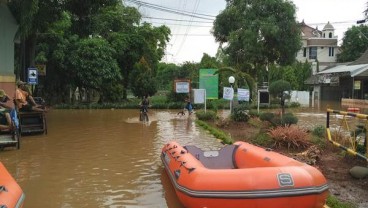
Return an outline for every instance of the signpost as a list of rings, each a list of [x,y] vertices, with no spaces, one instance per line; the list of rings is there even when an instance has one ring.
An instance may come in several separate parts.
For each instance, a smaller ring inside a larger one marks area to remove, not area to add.
[[[193,103],[196,104],[204,104],[204,108],[206,113],[206,90],[204,89],[193,89],[192,91],[193,99]]]
[[[175,80],[175,92],[178,93],[189,93],[190,91],[190,80]]]
[[[238,88],[238,101],[245,101],[249,102],[250,96],[250,94],[249,89],[244,89]]]
[[[28,84],[34,85],[38,84],[38,72],[37,68],[28,68]]]
[[[218,70],[216,69],[200,69],[199,74],[199,88],[201,89],[205,89],[206,91],[206,98],[209,99],[218,99],[218,74],[213,74]]]

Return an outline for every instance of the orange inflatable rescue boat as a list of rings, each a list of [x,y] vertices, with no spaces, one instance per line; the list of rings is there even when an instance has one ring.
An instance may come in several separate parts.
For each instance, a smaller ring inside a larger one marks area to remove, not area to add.
[[[22,190],[15,180],[14,179],[9,173],[0,161],[0,207],[13,208],[21,208],[23,205],[23,203],[25,196]]]
[[[322,208],[325,204],[328,193],[328,185],[326,180],[322,173],[315,168],[311,166],[267,149],[265,149],[243,142],[237,142],[232,145],[227,145],[217,151],[203,151],[195,146],[182,146],[175,142],[170,142],[163,147],[161,157],[164,166],[179,199],[186,208],[221,208],[225,207],[266,208]]]

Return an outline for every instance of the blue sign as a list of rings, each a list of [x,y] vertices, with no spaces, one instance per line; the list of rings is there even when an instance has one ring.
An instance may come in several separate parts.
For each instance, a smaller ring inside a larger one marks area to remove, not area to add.
[[[37,68],[28,68],[28,84],[38,84],[38,72]]]

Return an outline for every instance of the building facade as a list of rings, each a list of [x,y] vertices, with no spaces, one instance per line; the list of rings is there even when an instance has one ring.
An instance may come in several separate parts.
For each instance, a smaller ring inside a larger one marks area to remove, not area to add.
[[[318,30],[318,28],[313,28],[309,26],[302,21],[300,24],[301,28],[302,42],[302,48],[297,54],[296,59],[301,62],[305,62],[305,61],[313,63],[314,62],[318,62],[319,70],[323,70],[327,67],[335,64],[337,59],[337,55],[339,52],[338,41],[338,37],[334,34],[335,30],[333,26],[328,22],[324,27],[322,31]]]
[[[17,30],[18,30],[18,25],[16,21],[8,8],[5,0],[0,0],[0,59],[0,89],[4,89],[7,94],[11,97],[14,95],[15,89],[15,83],[14,62],[14,58],[15,54],[14,53],[15,43],[14,43]]]

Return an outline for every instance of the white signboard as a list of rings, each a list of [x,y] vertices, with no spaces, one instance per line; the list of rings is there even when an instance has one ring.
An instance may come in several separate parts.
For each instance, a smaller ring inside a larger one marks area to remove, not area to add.
[[[176,88],[176,93],[189,93],[190,89],[189,82],[178,82],[174,83],[176,84],[175,90]]]
[[[249,101],[250,94],[249,89],[244,89],[238,88],[238,100],[241,101]]]
[[[224,87],[223,90],[223,99],[229,100],[233,100],[234,95],[234,91],[233,88],[229,87]]]
[[[206,97],[205,93],[205,89],[194,89],[192,90],[193,94],[193,99],[194,97],[193,103],[196,104],[201,104],[205,103],[205,98],[206,100],[205,95]]]

